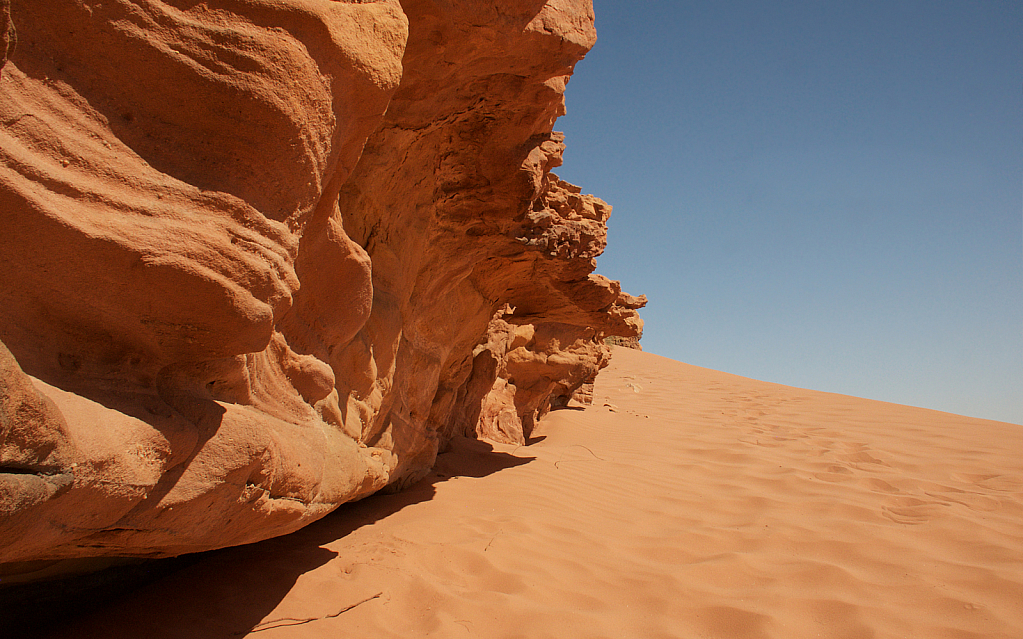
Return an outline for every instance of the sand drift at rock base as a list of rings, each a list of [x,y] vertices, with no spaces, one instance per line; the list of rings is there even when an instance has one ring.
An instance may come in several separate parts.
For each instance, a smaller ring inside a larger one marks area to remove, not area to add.
[[[530,446],[516,446],[457,439],[430,476],[400,495],[378,495],[340,510],[294,535],[216,554],[50,635],[113,639],[133,637],[228,636],[289,637],[353,636],[718,638],[899,637],[1014,639],[1023,633],[1023,567],[1018,550],[1023,542],[1023,427],[760,382],[617,348],[610,365],[596,380],[594,405],[555,411],[539,423]]]

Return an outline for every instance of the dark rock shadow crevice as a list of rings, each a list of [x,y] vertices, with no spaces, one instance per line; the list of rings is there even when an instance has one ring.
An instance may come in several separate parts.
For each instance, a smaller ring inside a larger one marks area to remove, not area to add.
[[[424,479],[400,493],[374,495],[355,503],[345,504],[326,517],[294,533],[250,545],[113,567],[90,575],[0,589],[0,637],[80,638],[131,639],[142,637],[213,639],[245,636],[279,605],[301,576],[337,558],[337,553],[324,547],[412,505],[432,500],[437,484],[459,477],[481,478],[534,460],[496,451],[486,442],[456,437],[449,452],[439,455],[435,469]]]

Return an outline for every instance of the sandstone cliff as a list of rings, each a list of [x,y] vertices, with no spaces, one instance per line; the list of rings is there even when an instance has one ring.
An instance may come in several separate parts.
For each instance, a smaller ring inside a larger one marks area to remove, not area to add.
[[[607,362],[606,336],[638,336],[642,303],[591,270],[605,245],[609,206],[550,173],[560,162],[564,139],[551,128],[564,110],[564,89],[575,64],[594,43],[592,7],[587,0],[385,0],[374,2],[306,0],[0,0],[0,342],[0,547],[0,575],[37,570],[47,561],[96,556],[166,556],[255,541],[295,530],[343,503],[385,488],[399,489],[427,473],[443,443],[459,433],[525,442],[536,419],[571,395]]]

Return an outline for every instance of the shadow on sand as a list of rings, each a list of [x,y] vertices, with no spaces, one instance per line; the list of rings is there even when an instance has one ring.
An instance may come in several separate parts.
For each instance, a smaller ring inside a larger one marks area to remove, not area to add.
[[[122,639],[142,637],[211,639],[244,636],[281,603],[301,575],[333,560],[338,553],[322,547],[414,504],[430,500],[435,495],[435,484],[457,477],[481,477],[530,462],[533,458],[498,452],[485,442],[459,438],[439,457],[431,475],[401,493],[378,494],[355,503],[346,504],[324,518],[292,534],[249,545],[164,560],[155,560],[129,570],[117,569],[68,581],[33,584],[25,589],[0,594],[0,637],[15,636],[52,637],[98,637]]]

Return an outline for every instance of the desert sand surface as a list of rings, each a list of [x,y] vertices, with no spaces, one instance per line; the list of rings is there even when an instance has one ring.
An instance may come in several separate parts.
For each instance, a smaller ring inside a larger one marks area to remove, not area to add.
[[[288,537],[221,551],[51,632],[51,637],[139,638],[257,637],[264,639],[339,637],[652,638],[841,638],[896,637],[1018,639],[1023,636],[1023,427],[746,379],[616,347],[611,365],[598,378],[592,407],[562,409],[546,417],[528,446],[516,447],[457,439],[430,477],[402,494],[368,497]]]

